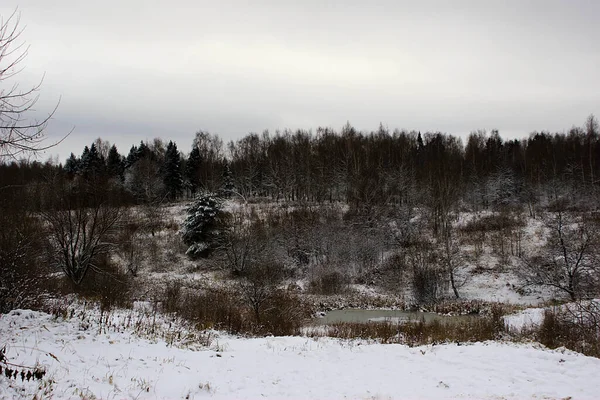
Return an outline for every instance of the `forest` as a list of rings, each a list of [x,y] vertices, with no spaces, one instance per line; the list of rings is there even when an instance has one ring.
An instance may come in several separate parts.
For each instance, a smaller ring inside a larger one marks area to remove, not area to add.
[[[466,258],[482,253],[487,241],[506,266],[518,266],[522,280],[517,286],[549,286],[572,300],[596,296],[599,274],[596,257],[600,163],[600,137],[597,119],[591,114],[581,127],[574,126],[566,133],[533,132],[526,140],[503,140],[498,132],[472,131],[464,145],[461,138],[441,133],[390,131],[382,125],[374,132],[358,132],[349,123],[338,132],[326,127],[315,130],[252,134],[226,144],[215,134],[197,131],[190,153],[179,152],[176,143],[159,138],[132,146],[126,155],[100,137],[77,156],[73,152],[63,165],[5,158],[0,166],[0,189],[3,225],[0,257],[3,266],[2,311],[22,304],[39,294],[20,282],[19,276],[31,277],[40,264],[54,271],[63,271],[76,288],[81,285],[89,271],[109,277],[119,273],[136,275],[143,256],[134,251],[148,232],[152,238],[170,225],[179,247],[188,246],[187,259],[204,258],[237,276],[264,265],[271,265],[267,275],[300,279],[310,276],[312,288],[334,293],[342,285],[372,281],[374,273],[392,275],[378,278],[382,286],[411,286],[415,303],[434,303],[447,297],[461,298],[457,275],[465,275]],[[556,241],[554,250],[566,253],[550,271],[545,267],[558,261],[554,255],[524,250],[523,242],[527,242],[527,219],[542,221]],[[189,203],[188,220],[175,223],[165,210]]]
[[[520,19],[532,5],[438,4],[429,11],[418,2],[377,4],[305,2],[289,9],[282,31],[273,30],[289,3],[222,6],[217,2],[146,7],[127,0],[113,4],[26,4],[38,38],[33,70],[24,71],[28,52],[19,11],[0,6],[0,75],[0,398],[54,399],[335,398],[389,399],[396,398],[594,398],[599,393],[600,343],[600,123],[592,112],[595,100],[591,23],[578,35],[571,3],[560,12],[560,24],[549,24],[552,5],[537,6],[528,18]],[[40,68],[50,68],[50,99],[39,100],[43,79],[31,81]],[[521,137],[472,126],[473,120],[485,125],[521,127]],[[84,148],[69,148],[67,159],[41,157],[64,148],[72,139]],[[530,129],[539,114],[552,131]],[[422,131],[387,126],[385,120],[422,127]],[[134,143],[110,143],[118,135],[136,138]],[[373,121],[375,126],[358,129],[349,121]],[[313,127],[258,131],[266,126]],[[386,25],[387,8],[398,13]],[[575,105],[583,118],[571,122]],[[554,29],[565,20],[570,32]],[[372,13],[378,22],[365,25]],[[585,15],[595,15],[587,2]],[[564,110],[551,117],[547,110]]]

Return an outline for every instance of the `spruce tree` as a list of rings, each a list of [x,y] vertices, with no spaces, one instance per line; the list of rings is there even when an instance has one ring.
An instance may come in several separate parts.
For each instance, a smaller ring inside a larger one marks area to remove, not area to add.
[[[195,201],[187,210],[187,217],[182,226],[182,237],[185,244],[189,246],[186,254],[191,257],[195,258],[208,256],[210,252],[219,246],[223,237],[222,226],[223,228],[222,202],[220,198],[212,194],[204,194],[197,197]]]
[[[125,168],[129,168],[132,167],[139,158],[139,154],[138,149],[134,144],[130,149],[129,153],[126,158],[125,163]]]
[[[79,167],[79,171],[83,174],[87,173],[89,169],[90,159],[90,150],[88,146],[86,145],[84,149],[80,158]]]
[[[107,157],[106,166],[108,174],[112,177],[117,178],[122,182],[124,178],[123,174],[124,170],[124,162],[115,145],[113,145],[110,149]]]
[[[199,172],[201,165],[201,158],[199,148],[195,145],[190,153],[190,154],[186,164],[184,174],[186,187],[189,188],[190,191],[194,196],[199,189],[201,185],[200,179]]]
[[[72,177],[79,171],[80,165],[80,161],[72,152],[67,160],[64,167],[65,172],[71,177]]]
[[[170,141],[165,152],[165,158],[163,166],[163,180],[167,195],[170,200],[176,200],[181,195],[183,184],[180,165],[181,164],[180,155],[178,150],[176,144]]]

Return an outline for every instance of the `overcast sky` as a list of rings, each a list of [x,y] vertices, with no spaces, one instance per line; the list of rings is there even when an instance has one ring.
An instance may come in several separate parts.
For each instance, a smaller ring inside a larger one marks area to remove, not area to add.
[[[74,128],[70,137],[54,151],[63,160],[72,151],[77,154],[98,136],[115,143],[124,154],[132,144],[158,137],[175,140],[181,150],[188,153],[195,132],[202,129],[218,134],[226,141],[265,130],[329,127],[339,129],[348,121],[361,130],[376,130],[380,122],[391,128],[452,133],[465,137],[471,130],[498,129],[503,137],[525,137],[533,130],[561,131],[583,123],[589,113],[600,114],[600,0],[483,1],[329,1],[313,0],[291,1],[159,1],[1,0],[0,13],[4,18],[18,8],[24,30],[22,37],[30,47],[24,71],[17,77],[22,86],[32,85],[45,75],[38,110],[48,112],[61,97],[60,106],[48,129],[52,140]]]

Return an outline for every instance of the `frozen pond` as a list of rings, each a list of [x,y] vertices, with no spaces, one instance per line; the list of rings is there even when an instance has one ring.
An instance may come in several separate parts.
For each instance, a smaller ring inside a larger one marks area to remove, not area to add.
[[[478,315],[446,316],[434,313],[415,311],[387,310],[372,310],[350,309],[336,310],[328,312],[323,316],[318,317],[313,320],[315,324],[321,325],[325,325],[337,323],[344,323],[348,322],[352,323],[383,322],[387,321],[391,322],[424,321],[426,324],[434,321],[439,321],[443,323],[452,323],[467,319],[478,318]]]

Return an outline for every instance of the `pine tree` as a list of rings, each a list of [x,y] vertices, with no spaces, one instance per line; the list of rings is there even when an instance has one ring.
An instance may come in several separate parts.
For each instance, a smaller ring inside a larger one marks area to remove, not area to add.
[[[187,209],[187,217],[182,226],[182,237],[185,244],[189,246],[186,254],[194,258],[207,256],[219,245],[222,238],[221,228],[223,219],[222,216],[222,202],[220,198],[211,194],[199,195],[194,203]]]
[[[165,158],[163,166],[163,180],[167,195],[170,200],[175,200],[182,194],[183,180],[182,182],[180,163],[181,165],[180,155],[178,150],[176,144],[170,141],[165,152]]]
[[[197,146],[194,146],[190,154],[186,164],[184,173],[185,181],[185,185],[194,196],[198,190],[201,186],[199,171],[201,166],[201,162],[202,162],[199,149]]]

